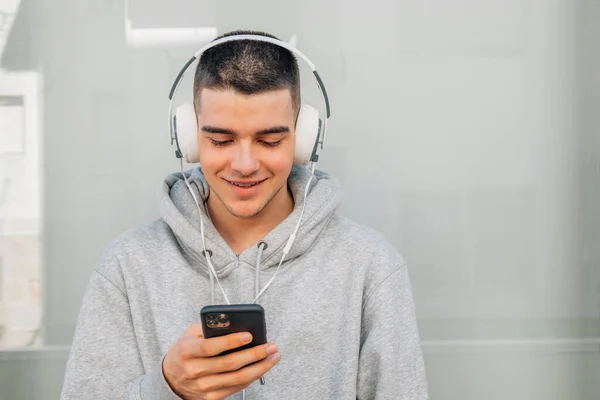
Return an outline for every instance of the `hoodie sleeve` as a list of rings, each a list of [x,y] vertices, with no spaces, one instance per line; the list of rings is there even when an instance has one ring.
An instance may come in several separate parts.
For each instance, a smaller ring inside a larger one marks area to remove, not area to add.
[[[424,363],[416,320],[413,296],[406,265],[404,265],[386,278],[369,294],[363,306],[359,363],[357,387],[357,400],[399,399],[406,400],[420,400],[429,398]]]
[[[171,390],[162,373],[162,363],[158,362],[155,367],[146,373],[143,367],[136,340],[127,296],[121,289],[97,270],[93,274],[86,289],[66,369],[61,400],[82,399],[175,400],[180,399]],[[114,258],[104,262],[118,263]]]

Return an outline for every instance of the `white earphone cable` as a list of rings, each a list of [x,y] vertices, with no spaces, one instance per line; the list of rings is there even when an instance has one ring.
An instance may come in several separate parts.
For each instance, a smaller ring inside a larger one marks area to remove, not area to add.
[[[211,275],[211,281],[213,275],[216,280],[220,290],[227,304],[231,304],[227,295],[222,287],[217,275],[214,267],[210,259],[210,256],[206,248],[205,238],[204,231],[204,225],[201,211],[200,207],[199,202],[183,170],[183,162],[184,161],[180,160],[181,164],[181,171],[184,178],[185,183],[192,196],[197,207],[200,219],[200,226],[201,234],[203,249],[203,253],[208,264]],[[212,294],[212,300],[214,304],[214,291]]]
[[[181,159],[181,170],[184,181],[197,207],[200,220],[200,227],[202,240],[203,252],[210,270],[209,274],[211,283],[211,303],[215,303],[214,285],[213,282],[216,281],[223,296],[227,304],[231,304],[229,299],[224,290],[220,282],[215,269],[211,262],[209,253],[206,247],[204,231],[204,224],[199,202],[183,170],[183,162]],[[263,288],[254,298],[253,303],[256,303],[260,297],[274,281],[281,266],[292,246],[294,242],[303,217],[307,201],[307,197],[310,187],[316,166],[316,162],[311,162],[311,171],[304,193],[302,209],[294,230],[287,242],[284,248],[283,253],[275,272],[273,276]],[[258,278],[260,263],[257,261],[256,270],[256,289],[258,286]],[[242,390],[242,400],[246,400],[246,390]],[[258,260],[260,260],[263,248],[259,246],[259,250]],[[265,384],[264,377],[261,377],[261,384]]]
[[[215,303],[214,279],[216,280],[220,290],[227,304],[231,304],[220,282],[215,269],[211,261],[211,252],[206,247],[204,225],[200,203],[183,170],[183,159],[188,157],[180,148],[177,137],[176,120],[173,114],[173,100],[185,73],[194,60],[199,59],[203,52],[212,47],[228,41],[250,39],[276,44],[286,49],[305,61],[311,69],[315,77],[323,102],[326,117],[318,135],[319,145],[323,147],[330,110],[328,97],[323,84],[314,64],[306,56],[293,46],[275,39],[253,35],[237,35],[237,37],[227,37],[216,40],[197,51],[181,70],[171,88],[169,96],[169,130],[171,145],[177,143],[176,157],[180,158],[181,170],[185,183],[192,196],[197,207],[200,219],[200,228],[202,240],[203,254],[209,268],[209,274],[211,286],[211,303]],[[310,174],[304,194],[304,198],[300,216],[293,232],[286,244],[281,258],[273,276],[268,282],[263,289],[258,292],[260,261],[257,261],[255,296],[253,303],[257,302],[259,298],[273,282],[281,266],[288,254],[296,238],[305,210],[308,193],[316,167],[317,156],[311,161]],[[263,248],[259,246],[258,260],[260,260]],[[246,391],[242,390],[243,399],[246,400]],[[260,382],[264,384],[262,377]]]
[[[310,186],[314,173],[316,167],[316,163],[312,163],[311,168],[311,173],[306,186],[304,193],[303,203],[301,213],[294,230],[284,248],[283,253],[278,265],[274,274],[268,282],[263,288],[256,296],[253,302],[256,302],[259,298],[267,289],[272,283],[276,277],[279,270],[282,264],[290,250],[292,245],[296,238],[296,235],[299,229],[305,209],[307,201],[307,197]]]
[[[274,274],[265,286],[258,292],[253,300],[253,304],[259,299],[273,282],[275,279],[282,264],[289,252],[296,238],[305,210],[308,194],[316,166],[316,162],[312,162],[310,169],[310,174],[304,193],[302,209],[294,230],[287,242],[284,248],[282,256]],[[206,248],[204,224],[199,202],[183,170],[183,161],[181,161],[181,170],[186,186],[190,192],[197,207],[200,220],[200,230],[202,240],[203,252],[209,269],[211,282],[215,279],[224,298],[227,304],[231,304],[229,299],[224,290],[221,284],[215,269],[210,258],[209,252]],[[213,305],[214,303],[214,289],[211,295]],[[214,284],[210,286],[214,288]]]

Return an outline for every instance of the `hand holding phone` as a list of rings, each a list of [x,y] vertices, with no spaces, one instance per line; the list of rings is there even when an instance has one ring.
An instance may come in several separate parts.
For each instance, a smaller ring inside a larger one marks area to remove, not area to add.
[[[251,342],[237,349],[225,351],[222,355],[242,350],[266,343],[267,339],[266,325],[264,311],[263,307],[257,304],[235,304],[233,305],[214,305],[202,307],[200,314],[204,337],[209,338],[224,336],[233,333],[249,332],[253,338]]]
[[[257,346],[249,347],[255,339],[249,332],[237,332],[208,338],[204,337],[203,326],[208,320],[204,319],[202,323],[192,325],[169,350],[163,361],[163,373],[167,382],[175,393],[184,400],[196,400],[209,398],[221,399],[244,389],[271,369],[281,359],[276,344],[266,342]]]

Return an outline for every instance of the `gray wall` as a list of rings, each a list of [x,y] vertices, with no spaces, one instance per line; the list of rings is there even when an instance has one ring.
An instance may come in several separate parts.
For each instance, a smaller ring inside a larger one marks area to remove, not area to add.
[[[600,121],[597,110],[600,105],[598,31],[593,29],[600,19],[598,2],[561,0],[381,1],[362,2],[200,1],[179,0],[177,8],[158,1],[131,0],[133,26],[215,25],[220,32],[243,28],[267,30],[287,40],[296,33],[299,47],[316,63],[327,86],[333,107],[327,146],[319,167],[339,177],[347,197],[342,212],[385,233],[410,262],[432,397],[438,399],[594,399],[600,391],[599,371],[600,305]],[[104,245],[120,231],[157,217],[155,194],[163,176],[179,167],[167,142],[167,94],[173,78],[195,47],[132,49],[124,41],[125,10],[120,1],[43,1],[44,19],[40,19],[44,82],[44,207],[45,343],[49,346],[69,346],[84,286]],[[7,353],[0,355],[0,382],[7,399],[56,399],[68,347],[38,353]],[[180,100],[191,94],[182,90]]]

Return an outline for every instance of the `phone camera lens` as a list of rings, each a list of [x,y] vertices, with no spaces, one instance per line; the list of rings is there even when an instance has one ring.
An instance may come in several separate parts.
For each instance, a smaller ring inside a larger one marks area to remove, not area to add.
[[[219,324],[218,323],[216,320],[212,319],[208,319],[207,321],[207,325],[210,327],[213,327]]]
[[[218,321],[221,323],[227,323],[229,320],[228,316],[225,314],[220,314],[218,317]]]

